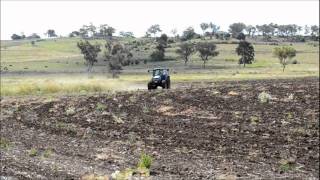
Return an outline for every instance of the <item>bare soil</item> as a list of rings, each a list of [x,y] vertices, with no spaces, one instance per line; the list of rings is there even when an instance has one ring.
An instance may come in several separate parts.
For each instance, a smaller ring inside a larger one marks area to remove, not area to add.
[[[170,90],[162,90],[150,91],[144,90],[85,96],[60,96],[48,98],[42,97],[7,98],[1,99],[1,175],[21,179],[79,179],[86,174],[92,173],[109,176],[115,171],[136,166],[142,152],[149,154],[155,159],[151,167],[151,179],[273,179],[277,178],[296,179],[319,178],[319,78],[303,78],[288,80],[269,80],[221,82],[217,83],[195,84]],[[266,92],[272,96],[269,102],[261,103],[258,97],[261,92]],[[29,152],[32,148],[36,151],[35,155]]]

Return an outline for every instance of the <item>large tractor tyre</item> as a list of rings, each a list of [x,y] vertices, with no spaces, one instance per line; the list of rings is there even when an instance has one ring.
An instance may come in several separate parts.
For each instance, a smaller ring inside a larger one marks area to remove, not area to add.
[[[153,88],[151,84],[148,84],[148,90],[152,90]]]
[[[171,86],[170,77],[169,75],[166,82],[167,86],[167,89],[170,89]]]
[[[167,87],[167,82],[164,80],[162,80],[161,85],[162,89],[166,89]]]

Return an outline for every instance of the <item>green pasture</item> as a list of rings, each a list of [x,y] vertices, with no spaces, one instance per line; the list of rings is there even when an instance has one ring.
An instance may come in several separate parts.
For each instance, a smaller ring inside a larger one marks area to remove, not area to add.
[[[98,62],[94,67],[94,73],[90,79],[87,75],[83,57],[75,44],[81,39],[77,38],[60,38],[54,39],[37,41],[33,46],[30,41],[25,40],[21,41],[1,41],[1,69],[2,73],[1,84],[1,96],[20,95],[62,93],[70,93],[103,92],[111,90],[125,90],[143,87],[151,77],[146,70],[156,67],[166,67],[170,68],[173,87],[175,82],[211,81],[280,78],[290,78],[311,76],[315,76],[319,77],[319,47],[315,46],[311,43],[293,43],[291,44],[297,51],[297,55],[287,66],[284,73],[277,57],[273,57],[272,52],[276,46],[259,43],[254,43],[255,53],[255,60],[253,64],[246,65],[246,68],[238,64],[238,57],[235,52],[236,45],[231,41],[217,44],[219,55],[209,60],[206,65],[206,70],[202,66],[202,62],[197,54],[194,54],[189,62],[185,66],[183,61],[175,52],[178,43],[171,43],[166,50],[167,61],[159,62],[154,62],[148,61],[146,65],[142,60],[148,60],[150,55],[153,50],[155,45],[152,41],[146,42],[146,39],[122,39],[122,43],[130,43],[136,46],[135,42],[139,41],[140,44],[133,49],[134,58],[140,60],[139,65],[132,65],[123,67],[122,73],[118,79],[112,79],[109,74],[106,62],[102,59],[102,52],[99,58]],[[104,40],[89,40],[104,45]],[[298,64],[292,64],[293,60],[297,60]],[[282,45],[290,45],[289,43],[279,44]]]

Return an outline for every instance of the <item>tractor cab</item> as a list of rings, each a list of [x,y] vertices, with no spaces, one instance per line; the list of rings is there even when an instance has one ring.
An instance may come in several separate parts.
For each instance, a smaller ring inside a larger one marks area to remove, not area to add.
[[[169,75],[169,74],[167,69],[153,69],[153,73],[152,73],[153,75],[151,76],[155,79],[159,79],[164,80],[167,78],[165,77]]]

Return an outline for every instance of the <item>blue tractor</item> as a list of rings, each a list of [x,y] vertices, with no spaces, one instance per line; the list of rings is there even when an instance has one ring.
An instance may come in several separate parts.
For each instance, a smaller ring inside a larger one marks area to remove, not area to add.
[[[155,89],[157,89],[158,86],[160,86],[164,89],[170,89],[170,80],[169,69],[161,68],[156,68],[152,70],[152,77],[148,84],[148,90]],[[150,70],[147,71],[150,72]]]

